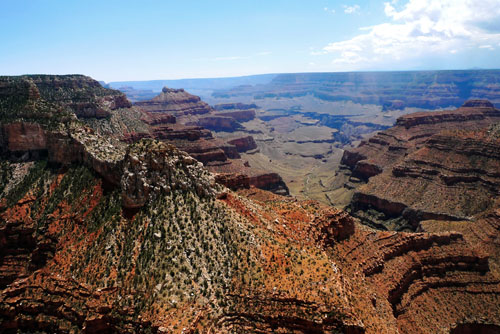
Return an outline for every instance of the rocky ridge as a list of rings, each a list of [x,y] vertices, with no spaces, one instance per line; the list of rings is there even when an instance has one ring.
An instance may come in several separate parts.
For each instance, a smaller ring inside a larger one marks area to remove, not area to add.
[[[212,95],[217,98],[241,98],[251,96],[255,99],[274,98],[292,99],[309,95],[324,101],[350,101],[363,104],[374,104],[382,106],[384,111],[414,107],[429,109],[447,108],[451,106],[459,107],[467,100],[473,98],[480,98],[487,99],[495,103],[500,103],[499,85],[500,72],[496,70],[463,70],[461,71],[414,71],[392,72],[354,72],[332,73],[299,73],[277,74],[268,84],[238,86],[228,89],[215,90]]]
[[[484,211],[490,207],[499,190],[499,163],[498,140],[489,128],[500,121],[500,112],[486,101],[470,101],[458,110],[411,114],[400,118],[394,127],[380,133],[360,144],[357,148],[345,151],[341,162],[351,169],[353,176],[368,180],[368,184],[358,187],[353,197],[351,209],[362,217],[363,211],[373,209],[382,215],[370,212],[369,216],[379,218],[370,218],[366,221],[376,227],[393,229],[406,228],[415,229],[419,221],[433,219],[451,219],[456,220],[471,219],[474,215]]]
[[[232,132],[245,127],[239,123],[255,118],[255,111],[253,105],[235,104],[227,104],[213,109],[198,98],[182,90],[165,88],[163,92],[152,100],[139,102],[134,104],[146,114],[145,119],[152,127],[152,135],[136,134],[131,137],[152,137],[161,140],[165,140],[186,152],[204,164],[211,172],[221,174],[217,179],[225,185],[233,189],[244,188],[250,185],[282,194],[287,195],[289,190],[281,177],[276,173],[271,173],[251,167],[248,163],[240,162],[240,153],[258,148],[252,136],[238,137],[233,136],[227,140],[218,139],[211,131],[223,131]],[[183,107],[174,107],[178,102]],[[241,175],[247,175],[249,182],[245,177]],[[165,122],[159,121],[164,118]]]

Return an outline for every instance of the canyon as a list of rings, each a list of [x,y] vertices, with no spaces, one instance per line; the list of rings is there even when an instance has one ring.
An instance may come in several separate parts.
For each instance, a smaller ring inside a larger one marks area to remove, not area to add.
[[[340,164],[344,148],[356,147],[360,141],[372,136],[375,132],[387,129],[395,124],[398,118],[410,113],[449,109],[461,106],[467,99],[482,98],[499,104],[500,71],[496,70],[459,70],[453,71],[356,72],[336,73],[288,73],[230,78],[143,81],[139,82],[110,82],[113,88],[127,87],[127,94],[136,89],[148,89],[152,92],[160,92],[164,84],[176,88],[184,88],[201,96],[203,100],[218,109],[217,105],[228,106],[237,110],[243,105],[250,105],[255,112],[255,119],[244,122],[244,126],[234,130],[225,119],[205,120],[207,126],[226,123],[226,127],[211,127],[218,137],[253,136],[259,149],[241,155],[252,166],[279,174],[287,185],[291,194],[301,199],[313,198],[327,204],[342,208],[349,204],[351,194],[349,189],[343,189],[342,184],[350,181],[331,174]]]
[[[369,182],[356,188],[351,204],[351,209],[354,215],[372,210],[366,222],[379,228],[400,229],[416,229],[420,221],[433,219],[470,220],[476,215],[491,208],[498,194],[499,176],[498,124],[500,120],[500,111],[489,102],[484,100],[470,100],[461,107],[455,110],[410,114],[399,118],[394,127],[379,133],[362,143],[357,148],[344,151],[341,163],[349,168],[349,174]]]
[[[340,142],[339,130],[318,123],[293,111],[284,117],[262,120],[273,112],[247,101],[210,105],[181,89],[164,88],[160,94],[149,100],[131,103],[121,92],[106,88],[86,76],[25,76],[0,78],[0,150],[0,329],[6,333],[28,332],[57,333],[464,333],[474,332],[495,333],[500,329],[500,254],[499,229],[500,111],[485,100],[470,100],[455,110],[413,113],[399,117],[395,125],[366,138],[375,127],[351,134],[347,141],[357,148],[329,147]],[[305,162],[334,159],[318,156],[326,146],[341,164],[336,180],[352,192],[346,212],[312,199],[290,197],[283,177],[262,167],[271,133],[280,138],[293,137],[293,145],[304,145]]]

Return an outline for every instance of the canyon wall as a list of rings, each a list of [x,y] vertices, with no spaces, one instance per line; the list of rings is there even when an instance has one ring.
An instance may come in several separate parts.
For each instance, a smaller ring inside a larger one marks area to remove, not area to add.
[[[401,229],[415,229],[419,221],[433,219],[449,219],[458,220],[471,219],[475,215],[490,208],[500,189],[500,153],[498,149],[498,122],[500,122],[500,111],[486,101],[470,101],[457,110],[410,114],[400,118],[394,127],[382,132],[363,142],[357,148],[344,151],[342,162],[350,168],[353,175],[369,182],[357,188],[351,203],[351,208],[354,214],[364,218],[367,223],[378,228]]]

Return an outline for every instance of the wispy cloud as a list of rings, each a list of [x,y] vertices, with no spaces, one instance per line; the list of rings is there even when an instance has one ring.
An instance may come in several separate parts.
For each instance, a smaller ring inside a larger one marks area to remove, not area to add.
[[[345,5],[343,5],[344,11],[344,13],[348,14],[352,14],[356,13],[360,10],[360,6],[356,4],[351,6]]]
[[[320,55],[331,54],[336,57],[331,61],[340,69],[355,69],[372,68],[382,64],[390,64],[395,61],[407,61],[429,55],[446,55],[459,53],[465,48],[471,48],[491,50],[500,44],[500,10],[498,0],[409,0],[403,5],[396,0],[384,3],[385,14],[388,22],[368,27],[361,28],[362,33],[348,40],[334,42],[327,45],[319,51],[312,51],[311,55]]]
[[[327,7],[324,7],[324,11],[327,12],[334,14],[336,12],[335,9],[331,9]]]
[[[489,45],[480,45],[479,48],[483,49],[494,50],[494,47],[493,46],[488,44]]]
[[[268,51],[267,51],[264,51],[257,53],[256,56],[265,56],[270,55],[273,53]]]

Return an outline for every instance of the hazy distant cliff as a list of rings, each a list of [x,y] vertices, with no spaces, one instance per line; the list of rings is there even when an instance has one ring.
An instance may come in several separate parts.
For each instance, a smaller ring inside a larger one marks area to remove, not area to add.
[[[290,98],[310,94],[322,100],[331,101],[350,100],[354,102],[383,105],[387,109],[395,108],[400,109],[407,107],[436,108],[454,106],[459,106],[471,98],[485,98],[495,103],[500,103],[500,70],[462,70],[458,71],[362,72],[278,74],[269,84],[252,86],[242,86],[217,91],[212,95],[217,98],[228,97],[251,96],[255,98],[279,97]]]

